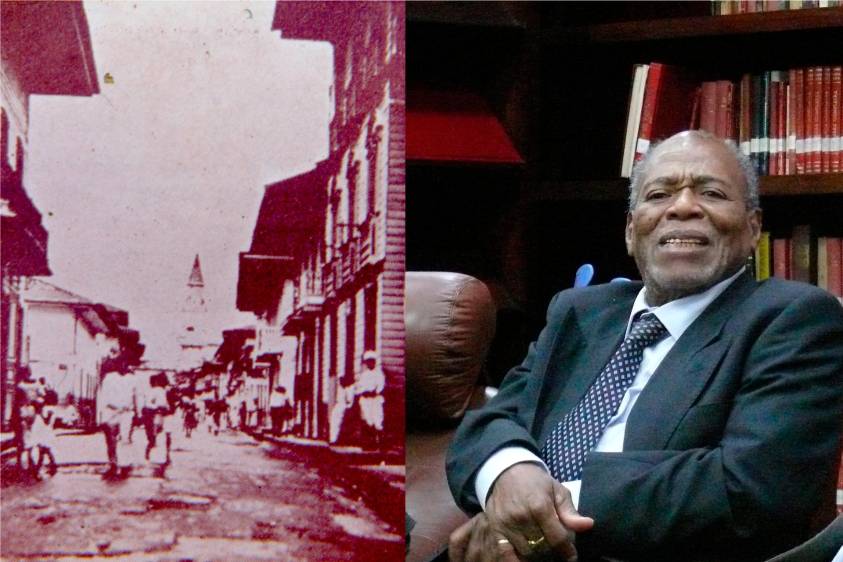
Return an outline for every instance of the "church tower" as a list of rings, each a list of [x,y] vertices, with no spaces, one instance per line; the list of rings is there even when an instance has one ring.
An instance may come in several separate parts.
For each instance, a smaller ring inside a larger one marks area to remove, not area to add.
[[[186,370],[201,366],[203,361],[210,358],[207,354],[213,354],[214,346],[206,325],[208,321],[208,309],[204,294],[204,282],[198,253],[194,260],[192,268],[187,282],[185,300],[181,309],[182,326],[179,338],[181,353],[179,368]]]
[[[196,254],[193,265],[187,284],[187,293],[185,301],[182,307],[182,311],[188,323],[184,328],[197,328],[189,323],[193,320],[199,320],[207,311],[207,307],[204,295],[204,283],[198,254]]]

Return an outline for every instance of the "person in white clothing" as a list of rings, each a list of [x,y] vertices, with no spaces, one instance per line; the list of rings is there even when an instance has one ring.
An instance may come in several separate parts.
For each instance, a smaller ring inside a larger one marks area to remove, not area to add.
[[[363,354],[362,361],[363,367],[354,386],[355,392],[358,402],[362,421],[369,430],[362,436],[362,440],[373,448],[378,448],[380,441],[380,437],[384,427],[384,398],[382,394],[385,386],[385,375],[377,363],[377,354],[373,351],[367,351]]]
[[[104,365],[105,375],[102,381],[98,396],[99,417],[106,442],[109,466],[108,471],[102,476],[106,479],[128,474],[129,466],[120,467],[118,460],[118,442],[127,442],[131,425],[137,409],[136,400],[135,380],[124,357],[118,357],[108,360]]]

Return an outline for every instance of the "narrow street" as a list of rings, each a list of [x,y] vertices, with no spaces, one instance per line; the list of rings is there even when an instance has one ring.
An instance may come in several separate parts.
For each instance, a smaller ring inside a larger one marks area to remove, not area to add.
[[[57,475],[37,482],[4,484],[2,519],[2,559],[28,558],[65,560],[106,557],[110,560],[398,560],[403,554],[403,536],[362,501],[351,482],[338,480],[334,472],[234,430],[215,436],[200,427],[190,440],[178,435],[174,444],[171,464],[163,470],[161,451],[153,451],[152,462],[143,461],[144,431],[136,430],[130,452],[133,468],[130,477],[115,481],[102,480],[106,455],[102,434],[59,435],[56,456],[60,465]]]

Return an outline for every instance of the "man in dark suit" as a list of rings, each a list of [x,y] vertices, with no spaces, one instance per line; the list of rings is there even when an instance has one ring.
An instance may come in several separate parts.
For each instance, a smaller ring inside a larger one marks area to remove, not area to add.
[[[464,510],[479,513],[451,535],[451,560],[578,559],[760,561],[810,537],[823,506],[832,506],[843,414],[843,307],[828,293],[810,285],[777,280],[756,282],[743,270],[759,239],[761,220],[756,177],[751,164],[735,147],[705,132],[683,132],[654,147],[633,173],[625,238],[644,283],[618,283],[560,292],[549,305],[547,324],[522,364],[508,373],[496,398],[464,419],[449,453],[447,472],[453,495]]]

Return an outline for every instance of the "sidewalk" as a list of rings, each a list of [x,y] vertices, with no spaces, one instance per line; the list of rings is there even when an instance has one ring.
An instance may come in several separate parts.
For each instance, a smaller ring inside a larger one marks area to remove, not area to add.
[[[283,454],[311,463],[341,479],[367,506],[378,514],[384,521],[404,523],[405,511],[404,491],[406,473],[402,455],[396,454],[385,455],[381,452],[365,451],[359,447],[329,445],[326,442],[292,436],[277,436],[264,429],[257,429],[246,432],[258,440],[272,443],[278,447],[279,455]]]

